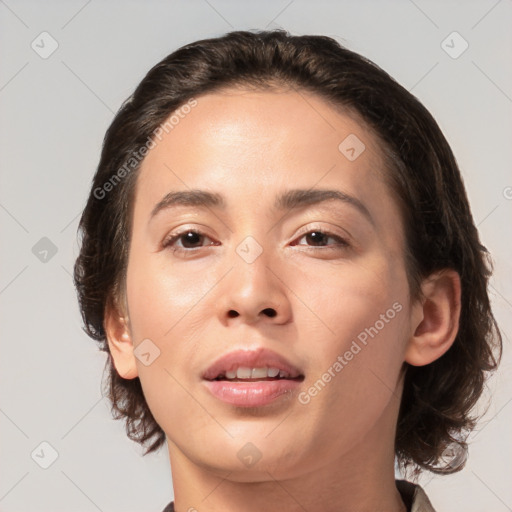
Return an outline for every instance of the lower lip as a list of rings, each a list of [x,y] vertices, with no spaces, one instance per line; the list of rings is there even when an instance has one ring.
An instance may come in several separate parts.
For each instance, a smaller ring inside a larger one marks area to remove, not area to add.
[[[204,381],[210,392],[217,398],[226,403],[240,407],[259,407],[269,404],[284,395],[288,395],[294,392],[299,386],[301,382],[296,380],[282,379],[277,380],[259,381],[246,382],[214,381]]]

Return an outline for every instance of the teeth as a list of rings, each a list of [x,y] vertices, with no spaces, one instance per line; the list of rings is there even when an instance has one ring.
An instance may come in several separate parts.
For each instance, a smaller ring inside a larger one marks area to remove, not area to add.
[[[237,370],[237,378],[240,379],[247,379],[251,378],[252,373],[250,368],[244,367],[239,367]]]
[[[266,367],[264,368],[253,368],[252,371],[251,378],[267,378],[267,373],[268,371]]]
[[[280,373],[279,369],[275,368],[268,368],[268,377],[276,377]]]
[[[235,379],[257,379],[274,378],[278,376],[281,378],[288,378],[289,374],[288,373],[273,367],[269,368],[265,367],[255,368],[239,367],[235,370],[225,372],[225,378],[229,380]]]

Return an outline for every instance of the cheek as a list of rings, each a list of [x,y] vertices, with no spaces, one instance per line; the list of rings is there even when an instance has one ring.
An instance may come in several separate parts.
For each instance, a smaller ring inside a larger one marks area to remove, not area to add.
[[[359,338],[363,342],[368,329],[374,334],[376,328],[380,337],[392,343],[395,339],[395,329],[401,330],[404,317],[404,307],[408,299],[408,289],[405,270],[399,265],[377,254],[375,257],[351,261],[316,272],[312,269],[307,269],[290,277],[290,286],[307,307],[303,309],[303,317],[311,319],[312,325],[316,323],[318,337],[325,340],[322,344],[323,348],[332,354],[344,349],[353,340]]]
[[[176,424],[182,424],[184,416],[194,415],[194,426],[191,430],[204,428],[209,423],[200,407],[195,410],[196,403],[191,397],[187,380],[195,369],[192,360],[197,348],[197,331],[201,326],[198,315],[205,321],[205,311],[202,311],[204,297],[215,282],[214,276],[208,275],[198,280],[198,272],[170,270],[165,258],[153,258],[133,255],[129,263],[127,274],[127,292],[132,339],[136,347],[143,340],[149,339],[156,347],[157,358],[147,366],[137,359],[137,366],[146,401],[158,424],[167,432],[171,432]],[[213,312],[210,306],[210,317]]]
[[[179,267],[170,268],[171,263],[164,258],[138,258],[134,256],[129,263],[127,277],[127,292],[131,323],[132,333],[136,340],[142,336],[161,341],[165,338],[172,335],[173,330],[187,323],[187,314],[198,305],[203,297],[215,282],[215,276],[211,273],[202,271],[200,280],[193,268],[187,267],[186,271]]]
[[[339,417],[346,416],[347,412],[357,413],[356,423],[361,420],[360,429],[378,414],[389,400],[396,387],[398,374],[403,361],[403,355],[407,333],[408,303],[408,287],[405,272],[400,266],[382,258],[375,259],[337,269],[330,275],[317,279],[315,288],[311,279],[305,279],[302,285],[295,288],[307,298],[309,308],[316,315],[308,314],[312,321],[309,327],[303,324],[302,333],[309,331],[309,340],[315,348],[309,355],[313,372],[308,379],[311,393],[304,397],[304,402],[310,399],[311,411],[318,415],[333,414]]]

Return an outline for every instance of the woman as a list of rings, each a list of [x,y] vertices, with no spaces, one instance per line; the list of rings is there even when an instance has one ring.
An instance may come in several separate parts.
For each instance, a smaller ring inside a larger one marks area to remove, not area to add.
[[[101,159],[81,221],[82,247],[75,266],[75,281],[87,333],[109,354],[107,391],[115,418],[125,418],[128,436],[153,451],[168,442],[175,498],[164,511],[387,511],[435,510],[420,485],[394,478],[394,462],[415,479],[423,469],[446,474],[461,470],[466,460],[466,437],[477,421],[470,413],[481,394],[487,373],[497,367],[501,354],[501,336],[491,311],[486,288],[491,271],[486,249],[480,243],[456,161],[436,122],[418,101],[376,65],[323,36],[292,36],[283,31],[229,33],[223,37],[195,42],[172,53],[149,72],[118,113],[106,134]]]

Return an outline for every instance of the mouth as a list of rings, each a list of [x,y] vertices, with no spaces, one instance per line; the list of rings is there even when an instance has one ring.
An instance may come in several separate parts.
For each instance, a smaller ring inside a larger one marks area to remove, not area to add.
[[[253,351],[241,350],[232,352],[218,359],[203,373],[203,379],[208,390],[217,398],[226,403],[240,407],[261,407],[275,401],[280,397],[287,397],[296,390],[304,380],[305,376],[299,369],[283,357],[272,351],[262,349]]]
[[[217,359],[202,375],[203,379],[211,381],[217,380],[238,381],[253,381],[287,379],[294,380],[302,378],[303,381],[304,376],[300,369],[295,366],[284,357],[271,350],[261,348],[257,350],[239,350],[233,351]]]
[[[217,381],[242,382],[273,381],[286,379],[287,380],[295,380],[300,381],[304,380],[304,375],[299,375],[293,376],[293,375],[285,371],[275,367],[267,367],[253,368],[240,366],[232,370],[221,372],[218,376],[210,380]]]

